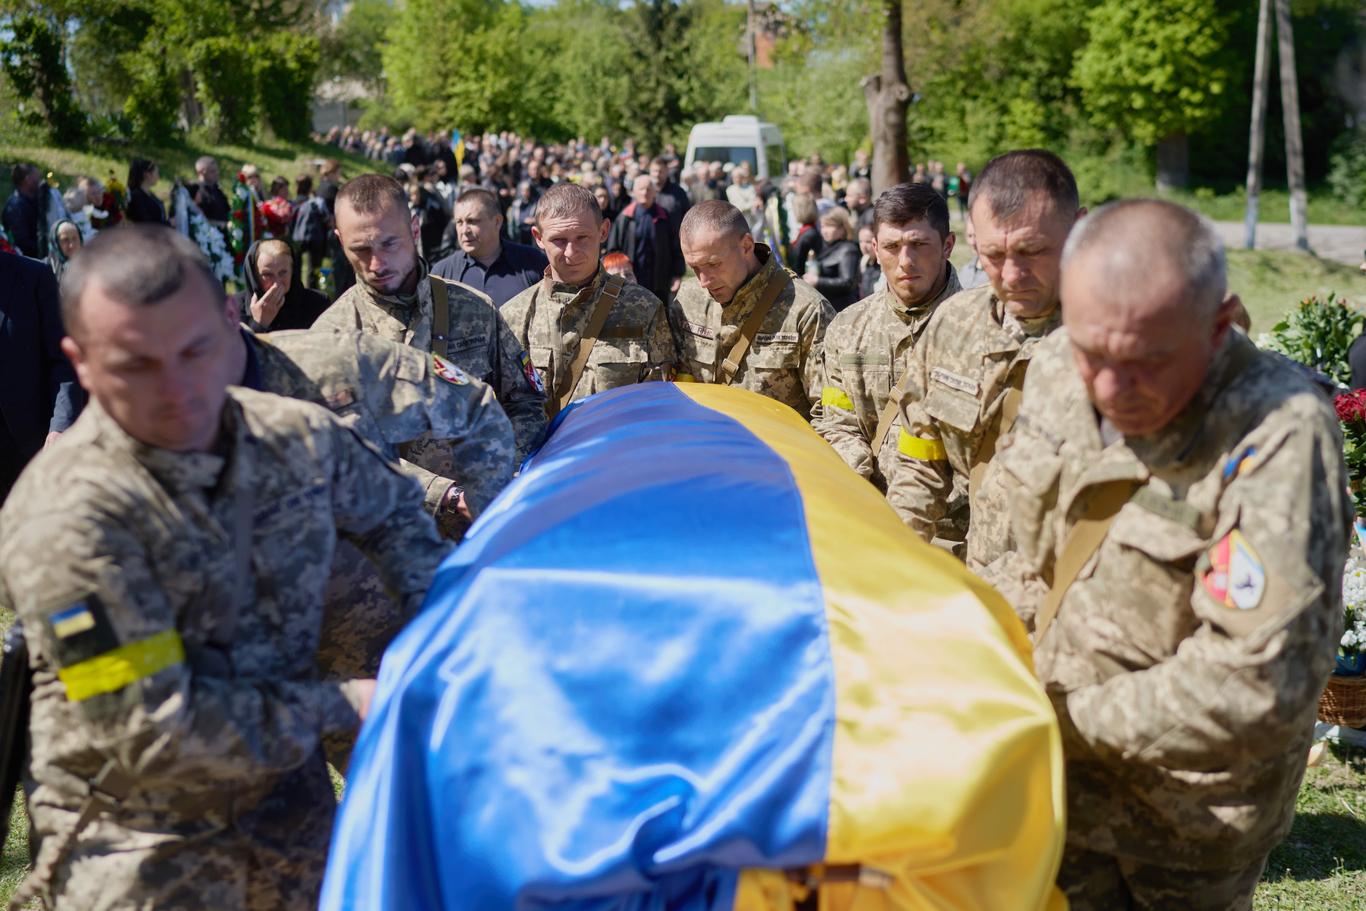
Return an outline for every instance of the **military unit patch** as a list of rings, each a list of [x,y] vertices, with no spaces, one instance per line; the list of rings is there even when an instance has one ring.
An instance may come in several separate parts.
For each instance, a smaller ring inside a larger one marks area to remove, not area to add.
[[[434,374],[449,383],[457,385],[466,385],[470,382],[468,376],[457,366],[445,360],[437,354],[433,354]]]
[[[519,356],[519,360],[525,377],[530,387],[539,393],[544,394],[545,392],[544,385],[538,373],[527,352],[523,351]]]
[[[86,604],[82,602],[51,615],[50,622],[54,633],[58,639],[66,639],[91,629],[96,625],[94,616]]]
[[[1207,551],[1211,566],[1202,579],[1205,590],[1217,601],[1230,609],[1253,610],[1261,604],[1267,585],[1266,571],[1257,552],[1236,528]]]

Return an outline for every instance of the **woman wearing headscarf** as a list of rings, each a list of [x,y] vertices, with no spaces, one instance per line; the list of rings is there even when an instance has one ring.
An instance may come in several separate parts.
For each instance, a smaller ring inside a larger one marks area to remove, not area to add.
[[[237,296],[243,323],[258,332],[294,329],[308,329],[330,304],[326,296],[305,286],[299,275],[299,267],[292,249],[285,241],[269,239],[255,243],[248,249],[245,268],[247,289]]]
[[[68,262],[83,246],[82,233],[77,223],[67,217],[55,223],[49,232],[48,261],[59,282]]]

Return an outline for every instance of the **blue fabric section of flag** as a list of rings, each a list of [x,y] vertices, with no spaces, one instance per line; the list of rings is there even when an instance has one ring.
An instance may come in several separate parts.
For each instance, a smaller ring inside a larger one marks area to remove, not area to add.
[[[554,906],[579,911],[706,911],[731,907],[739,867],[801,867],[825,856],[835,698],[822,590],[812,561],[800,495],[785,461],[734,420],[692,401],[670,384],[645,384],[591,396],[561,416],[551,437],[442,567],[423,611],[387,651],[375,705],[357,746],[333,842],[322,902],[323,909],[475,909]]]

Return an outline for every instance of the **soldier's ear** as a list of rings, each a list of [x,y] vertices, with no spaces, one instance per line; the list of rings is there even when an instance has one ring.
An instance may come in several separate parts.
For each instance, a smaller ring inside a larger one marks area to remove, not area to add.
[[[600,225],[600,243],[605,243],[608,237],[611,225],[606,218],[602,218]]]
[[[943,249],[945,261],[948,260],[956,242],[956,236],[954,232],[949,232],[944,241]]]

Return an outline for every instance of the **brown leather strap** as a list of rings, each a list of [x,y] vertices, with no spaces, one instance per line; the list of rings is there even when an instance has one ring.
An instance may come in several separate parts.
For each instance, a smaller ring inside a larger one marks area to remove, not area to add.
[[[1120,479],[1101,484],[1090,492],[1082,515],[1069,531],[1054,565],[1052,585],[1042,601],[1035,618],[1035,642],[1039,643],[1057,615],[1064,596],[1087,562],[1103,543],[1117,515],[1139,487],[1139,482],[1131,479]]]
[[[557,398],[549,397],[548,402],[552,401],[556,402],[556,412],[566,407],[573,397],[592,350],[625,283],[621,277],[613,275],[608,277],[604,283],[589,321],[579,342],[578,349],[568,371],[568,379],[564,393]]]
[[[740,335],[731,348],[721,366],[722,385],[730,385],[738,372],[754,338],[757,334],[776,299],[791,278],[786,271],[782,270],[777,278],[769,282],[754,309],[741,327]]]
[[[429,275],[433,300],[433,319],[431,339],[431,351],[444,357],[448,350],[448,339],[450,328],[449,297],[447,286],[442,279],[434,275]]]

